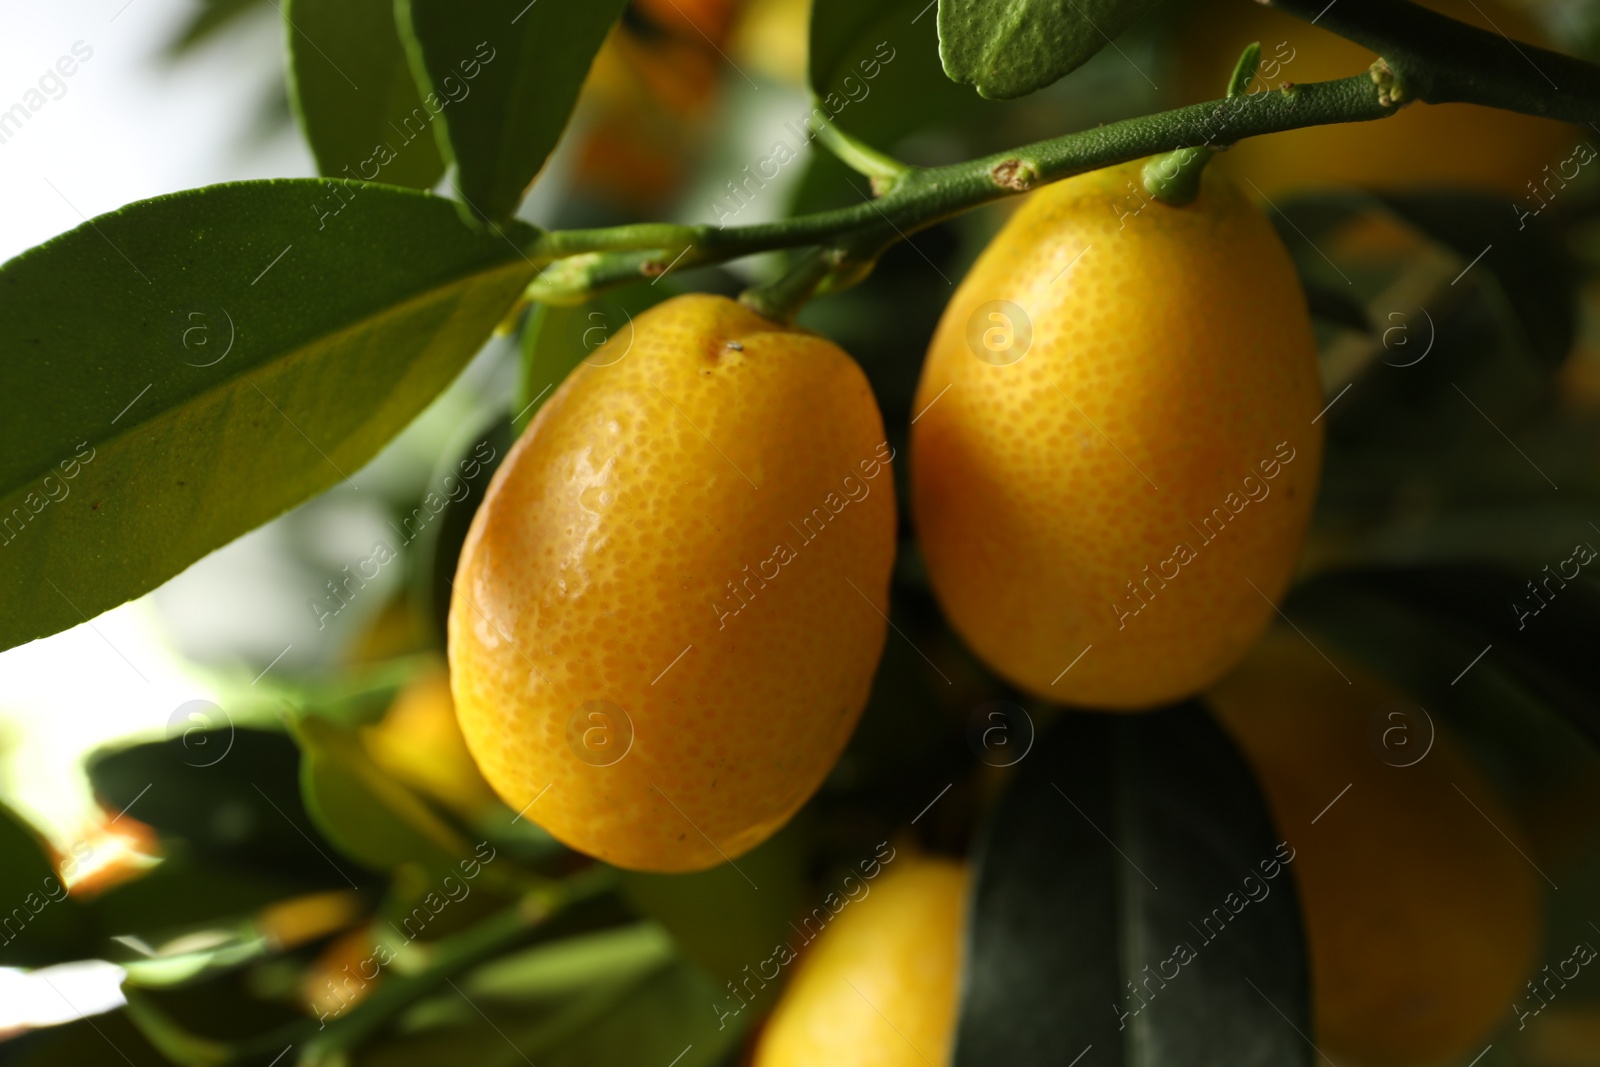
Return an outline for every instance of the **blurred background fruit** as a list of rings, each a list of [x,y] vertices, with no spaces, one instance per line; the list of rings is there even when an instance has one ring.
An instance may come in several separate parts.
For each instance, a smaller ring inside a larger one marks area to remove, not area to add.
[[[1541,884],[1512,816],[1485,778],[1441,724],[1428,750],[1419,736],[1407,747],[1386,748],[1387,708],[1406,707],[1394,691],[1347,666],[1345,680],[1300,635],[1274,629],[1234,673],[1207,694],[1207,702],[1244,750],[1261,781],[1280,832],[1297,851],[1292,866],[1301,898],[1310,950],[1316,1038],[1329,1054],[1367,1065],[1445,1064],[1479,1051],[1522,994],[1524,982],[1534,970],[1541,939]]]
[[[849,902],[806,952],[761,1038],[753,1067],[916,1067],[948,1063],[961,963],[960,936],[968,878],[964,864],[902,850],[860,899]]]
[[[470,820],[500,803],[472,759],[458,725],[447,671],[442,663],[436,663],[420,671],[397,695],[391,707],[377,724],[362,729],[364,744],[375,763],[395,778]]]

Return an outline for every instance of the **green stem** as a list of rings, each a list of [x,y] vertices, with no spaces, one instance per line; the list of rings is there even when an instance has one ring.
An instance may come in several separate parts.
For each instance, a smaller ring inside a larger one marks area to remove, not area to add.
[[[1381,56],[1404,89],[1396,101],[1419,100],[1430,103],[1467,102],[1582,124],[1600,119],[1600,67],[1586,61],[1513,40],[1500,33],[1471,26],[1404,0],[1283,0],[1265,0],[1271,6],[1359,43]]]
[[[879,200],[763,224],[730,227],[655,224],[543,233],[526,252],[538,262],[577,257],[551,266],[527,290],[530,300],[576,304],[609,287],[770,250],[810,246],[852,249],[852,259],[869,267],[877,252],[903,238],[967,210],[1074,175],[1179,149],[1223,147],[1245,138],[1323,124],[1371,121],[1388,117],[1411,100],[1468,102],[1583,123],[1600,115],[1600,66],[1519,43],[1399,0],[1267,0],[1273,6],[1359,41],[1384,57],[1367,72],[1341,79],[1241,94],[1114,123],[950,166],[899,170]]]
[[[603,865],[597,865],[525,897],[519,904],[492,915],[466,930],[427,946],[427,965],[414,973],[389,973],[362,1002],[330,1020],[304,1019],[247,1039],[227,1043],[201,1037],[183,1030],[141,991],[127,990],[128,1013],[148,1039],[175,1062],[220,1065],[276,1055],[291,1044],[301,1050],[299,1062],[316,1063],[338,1056],[390,1023],[397,1014],[465,970],[533,940],[539,928],[553,916],[578,903],[611,891],[616,884],[617,870]]]
[[[908,165],[885,154],[850,135],[831,122],[816,130],[816,139],[844,164],[872,180],[874,192],[881,195],[912,168]]]
[[[762,316],[775,322],[789,323],[826,278],[839,267],[839,257],[818,247],[806,253],[781,277],[770,285],[746,289],[738,299]]]
[[[1142,180],[1147,192],[1160,201],[1172,206],[1182,206],[1190,203],[1198,196],[1202,174],[1213,153],[1212,149],[1201,146],[1183,148],[1152,159],[1142,169]],[[1231,99],[1245,94],[1259,64],[1261,47],[1259,42],[1251,42],[1242,52],[1229,79],[1226,96]]]

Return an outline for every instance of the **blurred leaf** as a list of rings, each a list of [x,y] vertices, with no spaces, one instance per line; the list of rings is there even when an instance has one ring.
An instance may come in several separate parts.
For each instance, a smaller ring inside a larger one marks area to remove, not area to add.
[[[30,824],[4,804],[0,804],[0,966],[35,967],[84,958],[92,951],[94,943],[89,925],[76,899],[68,896],[64,883],[58,875],[49,845]]]
[[[1518,223],[1515,210],[1502,197],[1459,190],[1438,190],[1425,193],[1383,195],[1382,201],[1409,224],[1456,252],[1475,270],[1493,278],[1498,290],[1494,295],[1506,303],[1529,351],[1552,368],[1564,361],[1574,342],[1577,314],[1577,275],[1570,254],[1547,225],[1536,218]]]
[[[662,927],[648,921],[628,926],[565,938],[506,955],[477,969],[463,984],[468,995],[496,1000],[533,1002],[556,999],[591,985],[635,981],[673,961],[673,940]]]
[[[179,34],[170,41],[166,48],[168,58],[177,58],[193,51],[195,47],[211,39],[216,33],[230,25],[249,11],[266,6],[266,0],[199,0],[198,10],[194,11]]]
[[[211,924],[242,919],[277,901],[306,892],[313,887],[304,881],[206,863],[182,855],[167,858],[147,873],[111,887],[85,902],[85,910],[106,937],[131,936],[153,946],[179,932]]]
[[[368,871],[340,857],[311,821],[301,799],[299,783],[300,752],[284,733],[232,727],[210,732],[203,747],[190,735],[98,752],[88,760],[88,775],[98,801],[111,811],[125,812],[165,836],[185,841],[197,859],[209,859],[255,873],[306,880],[312,885],[342,887],[371,880]]]
[[[356,734],[324,720],[309,717],[296,724],[304,750],[301,779],[306,806],[316,824],[346,854],[377,870],[390,870],[410,862],[436,873],[454,872],[458,863],[472,858],[474,848],[419,797],[384,773],[371,759]]]
[[[1022,96],[1046,87],[1086,62],[1151,8],[1153,0],[1023,0],[1000,5],[987,0],[939,0],[938,21],[940,52],[945,71],[952,80],[972,85],[986,98],[1007,99]]]
[[[516,1067],[531,1061],[542,1067],[707,1067],[721,1062],[744,1032],[737,1023],[719,1030],[712,1004],[719,992],[702,972],[671,954],[669,939],[653,923],[572,938],[497,960],[468,975],[456,990],[410,1010],[403,1024],[404,1036],[381,1040],[357,1052],[354,1067],[421,1067],[442,1062],[468,1062],[481,1067]]]
[[[7,1067],[128,1067],[168,1067],[169,1063],[145,1038],[123,1010],[108,1013],[22,1034],[0,1044],[0,1063]]]
[[[565,3],[491,0],[465,5],[449,0],[398,0],[396,9],[418,86],[441,108],[435,129],[444,158],[456,166],[457,191],[477,216],[498,224],[510,219],[564,130],[593,59],[624,6],[624,0],[587,0]]]
[[[952,1063],[957,1067],[1003,1063],[1016,1067],[1070,1064],[1092,1045],[1096,1064],[1164,1065],[1309,1065],[1309,979],[1292,865],[1279,865],[1271,882],[1266,867],[1285,858],[1250,767],[1214,722],[1194,703],[1139,716],[1069,712],[1041,735],[1036,748],[1019,766],[978,848],[967,938],[967,962]],[[1246,899],[1250,877],[1268,889],[1260,898]]]
[[[456,486],[463,490],[459,497],[450,495],[452,490],[446,489],[437,521],[424,527],[422,558],[430,562],[417,570],[422,588],[418,595],[441,645],[445,643],[447,621],[457,562],[472,520],[494,474],[512,445],[513,434],[509,418],[499,417],[472,438],[472,444],[459,455],[444,457],[429,484],[437,486]],[[431,501],[425,498],[418,507],[431,509]]]
[[[950,82],[939,62],[937,20],[928,0],[815,0],[812,8],[808,76],[820,113],[814,109],[802,124],[792,123],[784,137],[797,152],[823,122],[832,121],[879,148],[887,149],[909,132],[932,125],[951,123],[984,106],[984,101],[967,87]],[[865,178],[853,177],[863,194],[867,188]]]
[[[774,836],[736,861],[692,874],[660,874],[626,871],[621,874],[624,897],[643,915],[656,920],[670,932],[683,954],[717,978],[733,978],[746,966],[769,956],[775,944],[789,933],[788,924],[804,905],[807,828],[803,820],[793,820]]]
[[[1563,716],[1575,730],[1600,747],[1600,659],[1594,655],[1594,635],[1600,632],[1600,585],[1586,575],[1571,581],[1548,577],[1569,560],[1553,560],[1549,570],[1523,575],[1498,567],[1457,565],[1341,573],[1324,576],[1297,588],[1286,609],[1335,637],[1338,642],[1423,699],[1444,700],[1469,695],[1481,687],[1510,687],[1520,699]]]
[[[365,180],[426,189],[436,185],[445,168],[430,127],[436,113],[425,106],[417,90],[396,25],[393,0],[286,0],[284,11],[288,44],[291,102],[323,176]]]
[[[515,246],[533,235],[525,226],[505,235],[474,232],[460,223],[447,200],[395,188],[338,181],[285,180],[224,185],[143,201],[87,223],[0,266],[0,415],[10,435],[0,463],[0,648],[57,632],[153,588],[208,552],[357,471],[463,368],[536,270]]]

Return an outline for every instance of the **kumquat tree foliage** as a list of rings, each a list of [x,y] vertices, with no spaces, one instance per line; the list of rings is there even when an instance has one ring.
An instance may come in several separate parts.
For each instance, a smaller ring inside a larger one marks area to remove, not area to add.
[[[1600,75],[1600,8],[1574,0],[272,0],[209,0],[170,51],[176,63],[246,16],[278,21],[285,101],[319,175],[218,184],[127,203],[0,264],[0,640],[7,649],[55,636],[228,558],[245,534],[317,572],[280,615],[262,594],[224,608],[289,646],[271,663],[195,659],[220,696],[176,707],[168,732],[97,743],[83,765],[102,823],[76,841],[0,806],[0,966],[47,983],[81,960],[119,967],[118,1003],[0,1040],[0,1064],[732,1067],[1580,1067],[1600,1063]],[[356,505],[380,518],[345,552],[332,516]],[[0,128],[34,122],[26,95]]]

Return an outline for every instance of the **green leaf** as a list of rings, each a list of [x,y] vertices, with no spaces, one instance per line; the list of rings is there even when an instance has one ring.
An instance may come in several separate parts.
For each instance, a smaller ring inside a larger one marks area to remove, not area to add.
[[[155,587],[205,554],[357,471],[458,373],[536,271],[518,249],[534,235],[526,226],[504,234],[475,232],[461,223],[448,200],[397,188],[329,180],[288,180],[215,186],[145,201],[95,219],[0,266],[0,416],[8,441],[0,460],[0,648],[73,626]]]
[[[1195,703],[1138,716],[1069,712],[1043,733],[1001,799],[978,850],[967,938],[967,958],[953,1058],[955,1067],[1003,1063],[1016,1067],[1070,1064],[1092,1045],[1095,1063],[1172,1067],[1221,1064],[1284,1067],[1311,1063],[1307,964],[1293,874],[1249,766],[1225,735]]]
[[[1001,5],[988,0],[939,0],[938,21],[941,59],[949,79],[976,87],[981,95],[998,100],[1022,96],[1048,86],[1087,61],[1150,9],[1154,0],[1021,0]]]
[[[416,87],[396,24],[393,0],[288,0],[284,8],[289,57],[289,88],[292,105],[321,172],[324,176],[366,180],[426,189],[434,186],[445,172],[432,126],[438,108],[426,106]]]
[[[149,825],[164,837],[184,841],[196,859],[209,860],[274,877],[292,878],[307,883],[307,887],[344,887],[371,882],[371,873],[342,858],[312,824],[302,802],[299,785],[300,752],[291,740],[280,732],[226,727],[201,735],[193,734],[96,753],[87,768],[91,785],[102,806]]]
[[[447,495],[436,521],[424,528],[422,558],[431,562],[416,571],[416,598],[433,626],[441,647],[446,643],[448,614],[459,555],[474,516],[496,471],[514,442],[510,419],[501,416],[472,437],[472,443],[457,454],[444,457],[429,484],[464,486],[465,490],[459,498]]]
[[[245,918],[274,902],[313,891],[316,886],[301,880],[208,863],[181,854],[164,860],[148,873],[113,886],[89,899],[84,906],[100,931],[108,937],[131,936],[155,946],[178,931]]]
[[[955,123],[986,104],[968,88],[950,82],[939,63],[937,19],[928,0],[814,0],[810,25],[809,82],[819,108],[787,127],[784,139],[796,152],[822,122],[831,121],[877,147],[887,149],[907,134],[930,125]],[[864,192],[865,178],[854,179]]]
[[[441,107],[435,126],[445,160],[455,165],[457,190],[476,216],[496,223],[510,219],[562,134],[595,55],[625,4],[624,0],[584,0],[564,3],[521,0],[483,0],[466,6],[454,0],[397,0],[397,11],[417,82]]]
[[[200,0],[179,33],[167,44],[165,51],[168,58],[178,58],[194,50],[252,10],[265,6],[266,0]]]
[[[637,911],[657,921],[670,932],[683,954],[706,969],[711,976],[726,979],[737,977],[743,968],[771,955],[774,945],[790,933],[789,921],[803,910],[807,835],[803,821],[797,820],[737,861],[692,874],[662,874],[628,871],[620,873],[624,896]]]
[[[744,1032],[740,1021],[720,1028],[712,1006],[719,992],[705,973],[671,954],[670,943],[658,926],[644,924],[569,938],[511,955],[470,972],[455,990],[415,1006],[402,1020],[403,1035],[366,1045],[351,1058],[355,1067],[421,1067],[442,1062],[463,1062],[489,1067],[515,1067],[530,1061],[544,1067],[664,1067],[709,1067],[723,1062]]]
[[[76,898],[68,896],[44,838],[22,817],[0,803],[0,966],[42,966],[86,957],[92,950],[93,940],[90,927]]]
[[[296,725],[304,753],[301,780],[306,806],[314,821],[342,851],[375,870],[391,870],[406,864],[418,864],[432,872],[454,872],[458,863],[472,859],[474,848],[419,797],[387,775],[367,754],[357,734],[324,720],[306,717]]]

